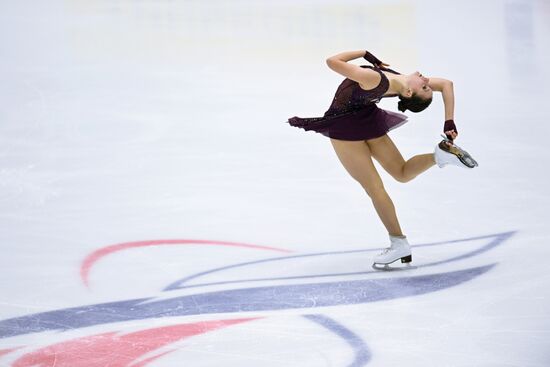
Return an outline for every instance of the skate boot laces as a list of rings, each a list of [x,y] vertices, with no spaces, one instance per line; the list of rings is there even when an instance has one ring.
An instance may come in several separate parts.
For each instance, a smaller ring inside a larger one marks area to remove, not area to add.
[[[385,255],[389,253],[389,252],[393,250],[393,249],[394,248],[390,247],[385,249],[378,255]]]

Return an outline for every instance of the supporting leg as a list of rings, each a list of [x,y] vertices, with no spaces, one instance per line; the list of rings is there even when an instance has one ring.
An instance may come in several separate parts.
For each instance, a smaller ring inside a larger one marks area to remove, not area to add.
[[[370,197],[377,213],[390,235],[397,236],[402,236],[402,231],[398,221],[394,205],[391,199],[387,193],[380,177],[373,163],[369,146],[363,141],[346,141],[331,139],[331,142],[340,161],[351,176],[360,183]]]

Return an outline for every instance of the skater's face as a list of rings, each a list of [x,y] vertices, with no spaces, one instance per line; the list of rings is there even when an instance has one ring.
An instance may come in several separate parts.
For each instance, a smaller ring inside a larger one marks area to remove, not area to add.
[[[432,98],[433,92],[429,85],[429,79],[423,76],[419,71],[409,75],[408,80],[408,86],[413,95],[417,95],[419,97],[423,99],[428,99]]]

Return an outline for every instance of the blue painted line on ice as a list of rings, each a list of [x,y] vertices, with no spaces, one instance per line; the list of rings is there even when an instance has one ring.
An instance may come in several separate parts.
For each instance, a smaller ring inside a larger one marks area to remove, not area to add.
[[[155,301],[151,298],[146,298],[84,306],[29,315],[0,321],[0,338],[51,330],[66,330],[110,323],[166,317],[211,314],[283,310],[290,309],[309,309],[321,307],[367,303],[425,294],[445,289],[468,281],[490,270],[495,264],[450,272],[409,277],[342,281],[289,285],[280,285],[219,291],[189,295]]]
[[[337,251],[304,254],[270,258],[229,265],[194,274],[174,282],[166,287],[163,291],[217,285],[223,285],[239,283],[281,280],[288,280],[329,277],[365,275],[379,272],[375,270],[371,270],[360,272],[352,272],[320,274],[297,276],[262,278],[245,279],[203,283],[188,285],[186,283],[197,278],[214,273],[232,269],[265,263],[281,261],[301,258],[336,255],[342,255],[367,252],[379,251],[382,249],[370,249],[366,250],[359,250]],[[489,243],[477,249],[455,257],[444,260],[423,264],[415,268],[425,268],[461,260],[475,256],[487,251],[501,244],[512,236],[517,232],[512,231],[507,232],[456,240],[444,241],[427,244],[412,245],[413,248],[417,248],[437,246],[447,244],[465,242],[483,239],[492,239]]]
[[[306,318],[321,325],[330,331],[344,339],[352,348],[354,352],[354,359],[348,367],[361,367],[366,365],[371,359],[371,353],[365,342],[356,334],[347,328],[328,317],[323,315],[315,315],[302,315]]]

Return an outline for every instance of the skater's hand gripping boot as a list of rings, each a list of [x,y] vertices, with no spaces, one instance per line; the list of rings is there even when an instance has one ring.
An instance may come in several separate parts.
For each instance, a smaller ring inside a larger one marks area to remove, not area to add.
[[[445,121],[443,131],[445,135],[447,140],[449,140],[451,145],[455,138],[456,139],[458,135],[458,131],[454,122],[454,120],[450,119]]]

